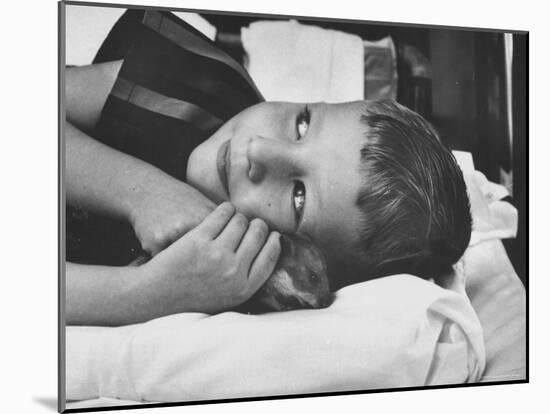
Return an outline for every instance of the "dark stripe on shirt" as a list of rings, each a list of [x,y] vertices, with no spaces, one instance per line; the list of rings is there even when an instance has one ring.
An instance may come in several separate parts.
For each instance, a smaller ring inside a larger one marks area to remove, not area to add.
[[[202,36],[197,36],[196,31],[184,21],[171,14],[164,14],[157,11],[147,10],[143,16],[143,23],[179,46],[191,52],[223,63],[228,66],[235,72],[239,74],[254,91],[256,95],[260,97],[261,95],[247,71],[230,56],[214,45],[209,39]]]
[[[209,104],[217,101],[218,113],[212,112],[217,116],[222,118],[233,115],[241,110],[258,102],[259,98],[248,84],[235,72],[225,65],[217,61],[200,56],[179,47],[165,40],[152,30],[145,30],[140,41],[132,46],[125,57],[119,76],[167,96],[193,103],[210,111]],[[202,102],[191,101],[187,93],[190,89],[200,90],[203,94],[208,95],[209,99]]]
[[[138,107],[111,95],[106,103],[102,121],[94,135],[99,140],[116,149],[143,160],[158,167],[167,173],[181,180],[185,180],[186,176],[187,161],[193,149],[211,135],[212,131],[202,131],[192,124]]]
[[[144,109],[177,119],[183,120],[192,124],[204,131],[210,131],[219,127],[223,123],[222,120],[190,102],[186,102],[163,95],[127,80],[120,76],[116,81],[111,92],[112,95]]]

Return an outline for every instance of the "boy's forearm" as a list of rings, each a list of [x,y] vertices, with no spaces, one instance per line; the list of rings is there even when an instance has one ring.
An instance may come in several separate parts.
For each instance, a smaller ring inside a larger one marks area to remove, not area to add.
[[[139,267],[118,267],[83,265],[67,263],[66,268],[66,302],[66,325],[86,325],[117,326],[141,322],[152,319],[155,315],[147,315],[147,308],[140,306],[140,288],[141,276]]]
[[[109,147],[93,139],[69,123],[67,123],[65,136],[66,150],[66,192],[67,202],[72,205],[81,206],[94,212],[128,220],[131,216],[133,209],[148,192],[165,182],[178,181],[159,169],[143,161]]]

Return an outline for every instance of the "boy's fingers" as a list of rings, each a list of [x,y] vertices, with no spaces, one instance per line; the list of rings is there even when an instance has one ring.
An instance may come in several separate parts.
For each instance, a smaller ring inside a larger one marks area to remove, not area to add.
[[[247,272],[250,270],[252,262],[264,244],[268,235],[268,227],[266,223],[259,219],[254,219],[249,223],[248,229],[241,242],[237,250],[237,256],[240,262],[244,264]]]
[[[244,215],[240,213],[236,213],[229,221],[223,230],[219,234],[216,238],[216,242],[218,242],[227,248],[233,251],[237,250],[237,248],[243,236],[247,230],[249,225],[248,220]]]
[[[256,257],[249,271],[248,289],[252,296],[267,280],[273,272],[281,252],[280,239],[280,234],[276,232],[272,232],[261,250]]]
[[[225,202],[221,204],[211,213],[196,227],[196,231],[200,232],[208,237],[212,239],[216,238],[222,231],[225,227],[235,212],[235,208],[230,202]]]

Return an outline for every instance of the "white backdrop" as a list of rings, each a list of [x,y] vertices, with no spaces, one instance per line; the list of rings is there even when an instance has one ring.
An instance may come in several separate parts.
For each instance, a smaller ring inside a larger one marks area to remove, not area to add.
[[[54,0],[29,0],[22,2],[5,2],[2,10],[4,19],[0,27],[2,43],[1,79],[4,114],[2,118],[2,220],[2,335],[1,362],[3,398],[1,412],[50,413],[55,411],[57,364],[57,97],[57,6]],[[474,413],[482,412],[517,413],[548,405],[547,395],[550,366],[548,359],[549,342],[546,315],[550,314],[548,297],[550,279],[545,272],[545,236],[550,229],[547,211],[548,171],[545,167],[549,153],[546,99],[548,95],[548,24],[543,2],[527,1],[496,1],[462,0],[453,5],[443,2],[397,0],[372,8],[373,2],[342,0],[335,2],[298,2],[294,0],[280,0],[273,2],[255,2],[251,0],[231,0],[230,5],[222,0],[154,1],[140,0],[140,4],[248,11],[348,18],[530,30],[530,84],[537,86],[530,89],[530,147],[532,156],[529,165],[531,181],[530,222],[537,225],[530,228],[531,262],[530,268],[530,372],[531,384],[467,388],[274,401],[155,409],[147,412],[228,413],[331,412],[346,410],[351,412]],[[146,413],[142,409],[127,412]]]
[[[91,63],[99,47],[112,26],[123,13],[125,9],[98,7],[89,7],[67,6],[66,11],[66,63],[70,65],[83,65]]]
[[[125,9],[121,8],[95,6],[83,7],[74,5],[66,7],[66,64],[71,65],[85,65],[91,63],[103,41],[118,18],[124,13]],[[216,30],[213,26],[204,19],[197,15],[192,13],[176,12],[175,14],[199,30],[209,38],[214,39]]]

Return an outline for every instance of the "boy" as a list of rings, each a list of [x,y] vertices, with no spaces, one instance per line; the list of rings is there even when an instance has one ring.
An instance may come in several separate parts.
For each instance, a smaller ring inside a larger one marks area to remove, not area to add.
[[[66,170],[68,203],[130,224],[142,248],[155,257],[139,268],[67,264],[67,323],[96,324],[120,324],[137,322],[176,312],[192,311],[219,312],[244,302],[263,284],[273,269],[280,251],[277,232],[269,233],[267,228],[304,235],[316,243],[327,256],[333,289],[360,281],[395,273],[411,273],[428,279],[447,271],[461,256],[469,242],[471,221],[464,182],[452,155],[441,145],[433,128],[420,116],[393,102],[356,102],[329,105],[261,102],[261,97],[244,71],[190,28],[167,13],[149,12],[127,13],[110,34],[111,41],[122,33],[139,40],[115,60],[102,48],[103,63],[67,70]],[[116,229],[107,225],[103,237],[92,239],[91,245],[108,245],[109,239],[119,241]],[[77,228],[68,218],[67,231]],[[219,100],[208,98],[213,93]]]

